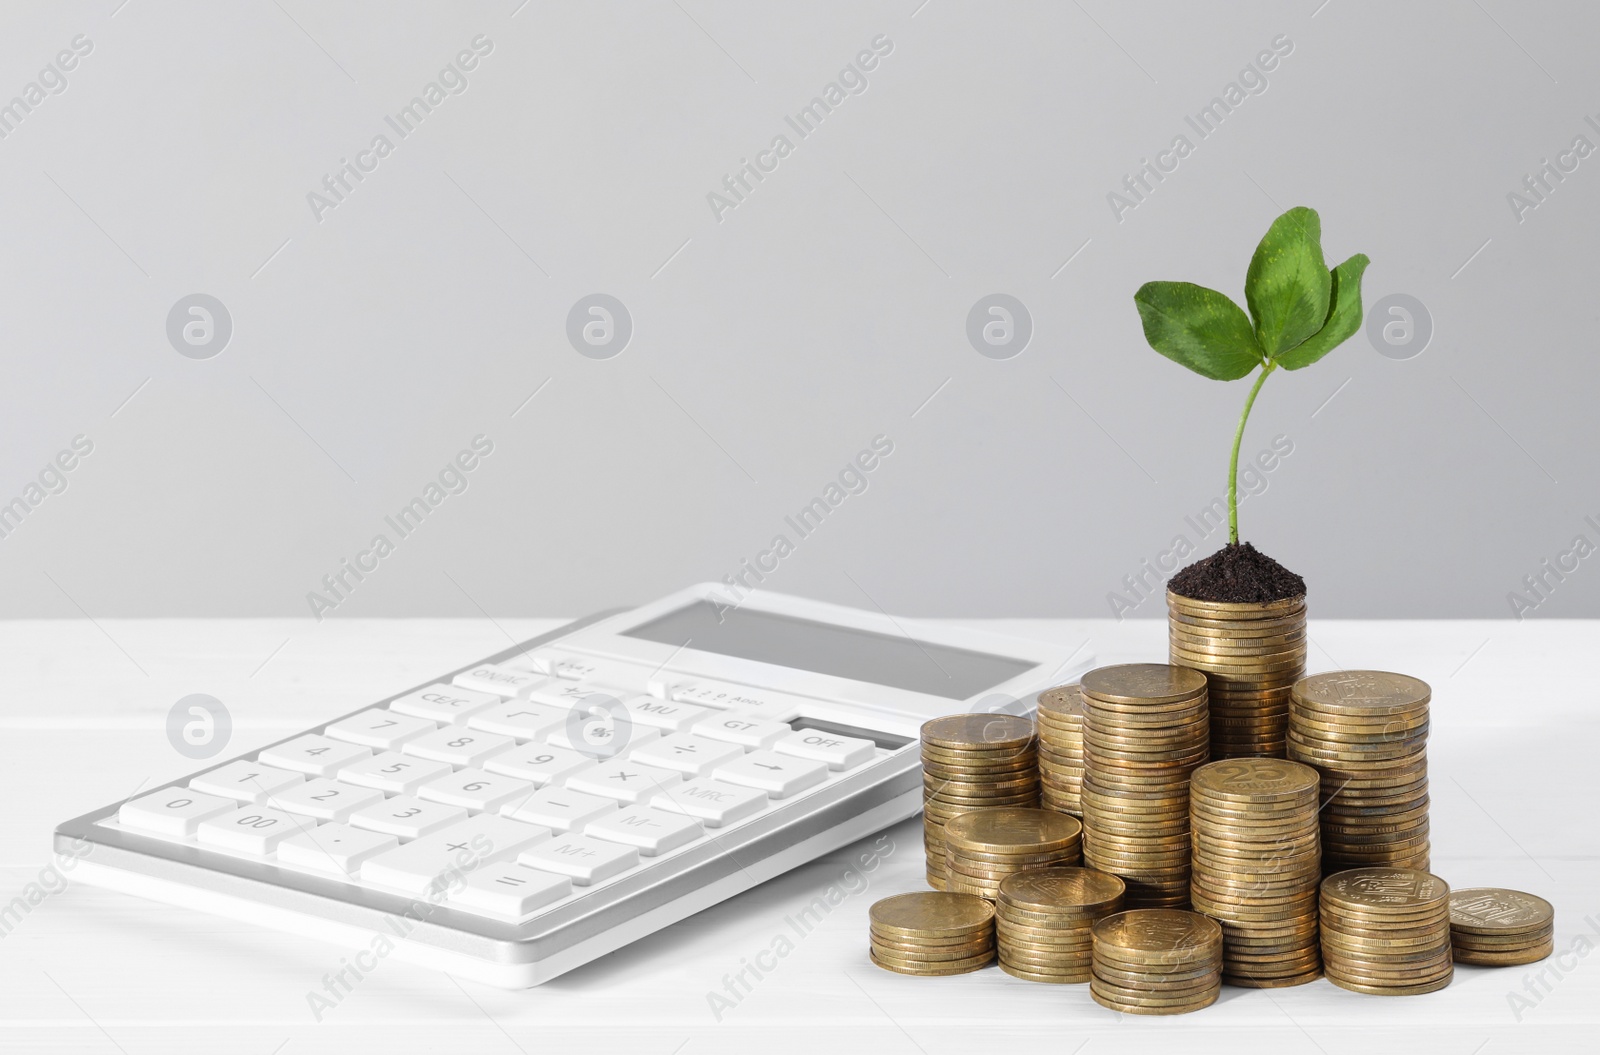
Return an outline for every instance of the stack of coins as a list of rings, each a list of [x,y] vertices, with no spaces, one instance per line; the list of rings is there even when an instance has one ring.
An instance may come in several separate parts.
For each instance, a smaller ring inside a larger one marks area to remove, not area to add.
[[[1343,671],[1309,676],[1295,684],[1291,701],[1288,758],[1313,766],[1322,775],[1322,849],[1325,874],[1369,865],[1426,870],[1430,857],[1426,744],[1429,726],[1430,688],[1425,682],[1405,675],[1374,671]]]
[[[968,811],[945,823],[944,838],[947,849],[946,890],[997,899],[1000,884],[1006,877],[1026,869],[1054,865],[1076,865],[1080,863],[1082,826],[1077,819],[1057,812],[1035,808],[1005,807]]]
[[[1305,596],[1264,603],[1200,602],[1168,591],[1170,662],[1204,671],[1208,678],[1212,757],[1284,757],[1290,687],[1303,675],[1307,650]]]
[[[1321,975],[1318,927],[1320,867],[1318,809],[1319,775],[1313,768],[1281,759],[1255,758],[1213,762],[1196,770],[1190,783],[1193,843],[1192,907],[1220,922],[1225,938],[1223,966],[1225,982],[1244,987],[1286,987],[1310,982]]]
[[[876,965],[897,973],[915,975],[953,975],[977,970],[994,959],[994,912],[990,903],[980,897],[940,892],[918,892],[889,897],[874,904],[870,910],[870,959]]]
[[[1105,918],[1093,927],[1091,995],[1096,1002],[1113,1010],[1135,1014],[1160,1015],[1185,1013],[1206,1007],[1218,999],[1221,983],[1223,935],[1217,923],[1198,913],[1179,910],[1147,909],[1126,911]]]
[[[1038,750],[1041,788],[1041,805],[1046,808],[1081,817],[1081,792],[1083,773],[1083,727],[1087,712],[1080,687],[1074,684],[1055,688],[1040,693],[1037,698]]]
[[[1099,920],[1122,910],[1124,884],[1118,877],[1081,867],[1034,868],[1006,877],[999,886],[995,921],[1000,970],[1020,979],[1053,983],[1080,983],[1090,981],[1092,958],[1092,928]]]
[[[1162,664],[1129,664],[1099,668],[1084,675],[1081,686],[1089,712],[1084,731],[1083,819],[1086,832],[1084,855],[1086,865],[1120,876],[1127,884],[1126,904],[1136,908],[1176,908],[1188,906],[1190,879],[1189,781],[1192,770],[1208,760],[1207,680],[1198,670]]]
[[[1518,891],[1496,888],[1476,888],[1451,892],[1449,901],[1450,923],[1454,962],[1482,966],[1508,966],[1529,964],[1545,958],[1553,952],[1553,907],[1542,898]]]
[[[1380,995],[1412,995],[1436,991],[1448,985],[1453,977],[1449,887],[1442,879],[1423,871],[1392,868],[1360,868],[1337,873],[1323,881],[1320,899],[1322,952],[1327,979],[1344,989]]]
[[[924,780],[924,825],[927,883],[936,889],[945,889],[946,855],[942,832],[945,822],[967,810],[1004,806],[1034,807],[1039,803],[1039,776],[1036,737],[1032,720],[1012,715],[988,713],[950,715],[924,723],[920,734]]]

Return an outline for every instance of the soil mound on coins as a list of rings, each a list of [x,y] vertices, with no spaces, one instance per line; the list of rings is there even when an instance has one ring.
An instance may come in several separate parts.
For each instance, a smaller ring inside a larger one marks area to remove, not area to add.
[[[1167,584],[1174,593],[1199,601],[1238,603],[1265,603],[1305,595],[1305,579],[1256,549],[1250,542],[1228,545],[1213,554],[1178,571]]]

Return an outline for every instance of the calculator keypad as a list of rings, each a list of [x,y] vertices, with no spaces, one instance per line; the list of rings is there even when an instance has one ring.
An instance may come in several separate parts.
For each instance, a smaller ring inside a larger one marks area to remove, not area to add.
[[[171,788],[124,803],[116,822],[131,830],[411,896],[443,888],[452,907],[504,919],[523,919],[747,820],[875,759],[877,747],[867,740],[792,728],[790,698],[706,682],[678,684],[656,697],[585,680],[604,666],[550,653],[505,664],[480,664],[448,685],[434,685],[313,731],[191,779],[188,788]]]

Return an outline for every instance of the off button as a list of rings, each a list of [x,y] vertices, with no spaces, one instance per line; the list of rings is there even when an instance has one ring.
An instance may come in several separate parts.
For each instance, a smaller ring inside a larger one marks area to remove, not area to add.
[[[869,761],[874,757],[876,746],[873,741],[842,736],[815,730],[802,730],[785,736],[773,745],[772,750],[789,755],[824,762],[834,771],[850,769]]]

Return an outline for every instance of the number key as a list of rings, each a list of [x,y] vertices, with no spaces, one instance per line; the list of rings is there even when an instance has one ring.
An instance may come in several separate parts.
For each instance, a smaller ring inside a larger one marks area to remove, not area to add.
[[[395,750],[406,741],[437,729],[437,723],[431,720],[411,716],[383,708],[374,708],[328,726],[325,730],[325,736],[381,750]]]
[[[384,800],[382,791],[339,783],[325,778],[314,779],[285,789],[270,796],[267,804],[278,810],[328,821],[343,821],[355,810]]]
[[[402,753],[459,766],[478,766],[486,759],[516,746],[513,737],[452,727],[440,730],[408,742],[402,746]]]
[[[338,774],[339,780],[388,793],[411,794],[422,784],[452,772],[449,764],[404,755],[394,752],[385,752],[359,761],[341,769]]]
[[[263,750],[257,755],[260,763],[322,777],[332,777],[341,767],[372,754],[370,748],[341,742],[321,735],[309,734]]]
[[[409,796],[399,796],[355,812],[348,820],[352,826],[397,836],[402,839],[415,839],[468,817],[465,810],[436,803],[431,803]]]
[[[299,817],[267,807],[247,806],[230,813],[204,821],[198,829],[199,841],[249,853],[270,854],[284,838],[318,827],[315,820]]]
[[[124,825],[173,836],[186,837],[194,834],[202,821],[237,808],[236,800],[171,787],[125,803],[119,808],[118,821]]]
[[[304,781],[303,774],[281,770],[242,760],[236,760],[209,772],[192,778],[188,783],[191,789],[248,803],[263,804],[269,795]]]

